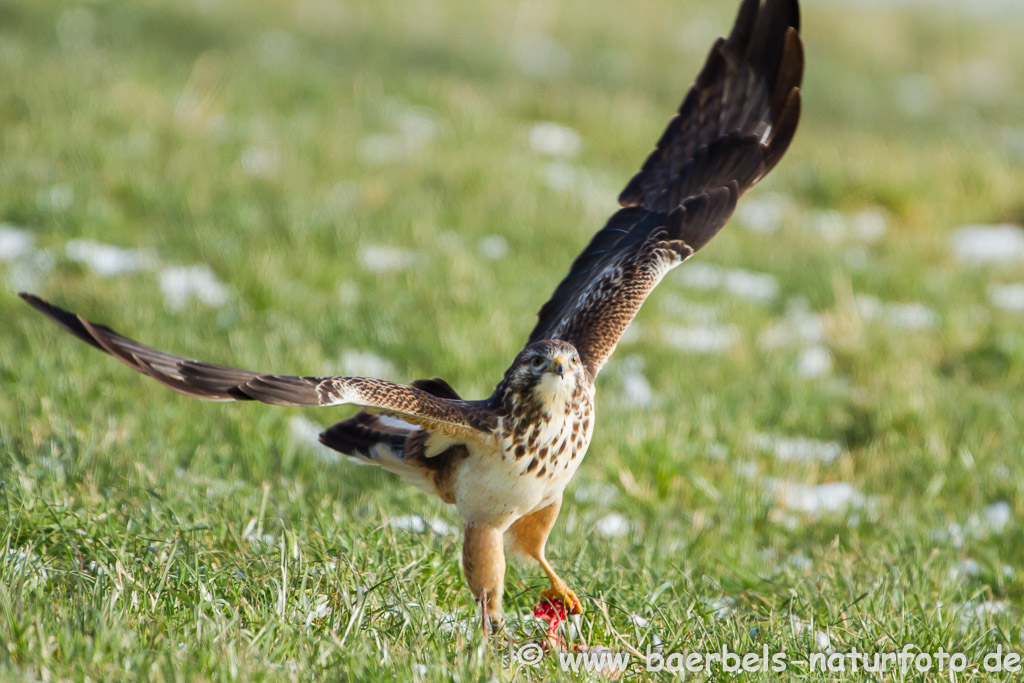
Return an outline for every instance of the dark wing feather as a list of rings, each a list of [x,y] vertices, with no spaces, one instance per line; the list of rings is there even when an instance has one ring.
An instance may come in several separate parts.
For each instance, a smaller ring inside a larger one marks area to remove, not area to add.
[[[799,92],[803,71],[803,53],[799,35],[799,8],[796,0],[744,0],[730,38],[717,40],[705,65],[649,157],[618,198],[622,206],[639,206],[668,214],[684,199],[736,180],[742,192],[757,182],[777,163],[793,138],[799,116]]]
[[[328,447],[348,455],[369,457],[374,446],[382,444],[400,457],[404,456],[406,441],[410,434],[410,430],[384,424],[378,416],[372,415],[363,410],[350,418],[334,424],[319,435],[320,442]]]
[[[461,401],[461,397],[448,382],[441,378],[435,377],[436,378],[414,380],[410,385],[416,388],[438,397]]]
[[[706,63],[656,147],[618,198],[622,207],[593,238],[538,315],[539,320],[528,341],[556,338],[574,343],[593,377],[599,372],[649,293],[669,270],[703,247],[727,222],[739,197],[774,168],[793,138],[799,117],[803,60],[797,0],[744,0],[729,38],[716,41]]]
[[[484,403],[449,399],[455,393],[441,380],[432,380],[429,387],[433,392],[376,379],[360,377],[305,377],[261,373],[187,359],[155,349],[118,334],[108,327],[94,323],[32,295],[21,293],[22,298],[79,339],[116,357],[130,367],[185,395],[212,401],[255,400],[270,404],[290,406],[327,406],[349,404],[363,406],[373,411],[392,414],[410,423],[447,436],[485,441],[494,418]]]

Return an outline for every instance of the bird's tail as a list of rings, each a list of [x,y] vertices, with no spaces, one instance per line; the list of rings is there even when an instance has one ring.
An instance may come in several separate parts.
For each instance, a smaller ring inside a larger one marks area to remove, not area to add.
[[[403,481],[429,493],[435,493],[435,488],[428,471],[418,457],[411,457],[407,447],[408,441],[420,428],[387,415],[374,415],[362,410],[353,417],[335,424],[320,434],[320,441],[326,446],[349,456],[358,462],[376,465],[399,476]]]
[[[408,437],[418,428],[399,419],[381,415],[373,415],[364,410],[359,412],[353,417],[335,424],[319,435],[321,443],[344,454],[361,459],[371,461],[378,459],[377,451],[388,450],[400,459],[405,453],[405,445]]]

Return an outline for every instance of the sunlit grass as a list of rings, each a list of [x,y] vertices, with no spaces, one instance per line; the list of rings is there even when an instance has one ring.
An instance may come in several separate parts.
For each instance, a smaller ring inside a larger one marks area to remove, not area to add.
[[[323,426],[350,413],[202,403],[177,396],[59,332],[13,295],[24,287],[136,338],[184,355],[264,370],[312,375],[375,362],[399,382],[438,375],[469,397],[486,396],[528,334],[539,308],[655,141],[717,35],[729,29],[732,3],[352,2],[44,3],[16,0],[0,4],[0,222],[34,235],[34,252],[2,264],[0,371],[0,677],[183,680],[253,678],[535,679],[556,673],[553,659],[532,670],[483,645],[461,573],[459,536],[401,528],[410,514],[459,526],[455,513],[378,471],[333,460],[303,439],[299,416]],[[1018,48],[1024,15],[972,16],[945,9],[890,12],[833,2],[805,9],[805,114],[792,149],[770,178],[743,201],[753,207],[658,288],[598,383],[598,428],[549,545],[551,561],[587,601],[582,634],[590,644],[683,651],[785,649],[793,662],[821,648],[821,632],[835,651],[944,650],[966,653],[979,680],[983,656],[997,646],[1022,650],[1024,463],[1024,317],[993,305],[991,287],[1022,282],[1022,264],[972,266],[956,259],[949,240],[962,224],[1024,223],[1024,54]],[[230,293],[224,306],[166,307],[160,269],[206,263]],[[107,279],[66,256],[72,238],[153,251],[160,265]],[[582,142],[576,157],[548,157],[530,148],[530,128],[542,120],[573,128]],[[505,610],[528,613],[544,580],[536,568],[510,569]],[[848,484],[853,497],[833,511],[813,510],[823,483]],[[836,456],[784,459],[773,442],[795,437]],[[540,626],[513,620],[513,633],[529,640]]]

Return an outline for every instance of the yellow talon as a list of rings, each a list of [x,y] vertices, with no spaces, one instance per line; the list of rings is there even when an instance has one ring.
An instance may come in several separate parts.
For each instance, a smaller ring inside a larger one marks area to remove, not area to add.
[[[541,595],[550,602],[559,601],[565,606],[567,613],[572,614],[582,614],[583,610],[581,601],[576,594],[563,583],[561,586],[552,585],[552,587],[542,591]]]

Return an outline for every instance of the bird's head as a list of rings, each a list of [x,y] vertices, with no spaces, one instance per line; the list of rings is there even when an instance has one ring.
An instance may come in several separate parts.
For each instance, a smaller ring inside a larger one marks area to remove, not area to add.
[[[584,380],[585,370],[577,350],[572,344],[559,340],[543,340],[528,345],[521,351],[506,374],[511,387],[519,393],[529,395],[545,408],[559,401],[563,403],[573,395]]]

